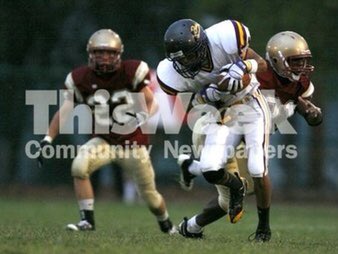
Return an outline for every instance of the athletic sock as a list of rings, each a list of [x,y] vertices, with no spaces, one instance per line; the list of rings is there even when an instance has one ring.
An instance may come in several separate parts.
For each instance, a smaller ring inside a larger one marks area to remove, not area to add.
[[[84,199],[78,201],[80,212],[80,216],[81,220],[85,220],[89,222],[92,226],[95,226],[94,213],[94,199]]]
[[[200,161],[194,160],[193,161],[189,167],[188,166],[188,171],[195,176],[197,176],[202,175],[201,167],[200,165]]]
[[[269,213],[270,207],[266,208],[263,208],[257,207],[258,217],[259,221],[258,226],[259,229],[269,229],[270,227],[269,221],[269,217],[270,211]]]
[[[93,226],[95,226],[94,213],[94,211],[92,210],[80,210],[80,216],[81,220],[85,220],[91,224]]]
[[[81,199],[83,200],[78,200],[79,209],[82,210],[94,210],[94,199]]]
[[[188,232],[193,233],[200,233],[202,231],[202,227],[197,224],[196,221],[196,215],[194,216],[187,221],[187,228]]]
[[[167,211],[164,211],[166,212],[162,215],[157,215],[156,217],[158,221],[164,221],[168,219],[169,217],[169,215]]]

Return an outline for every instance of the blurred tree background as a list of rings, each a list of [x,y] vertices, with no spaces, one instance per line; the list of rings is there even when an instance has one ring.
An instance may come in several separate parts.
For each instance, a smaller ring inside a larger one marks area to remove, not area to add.
[[[2,187],[17,185],[71,185],[70,168],[70,160],[50,160],[44,169],[38,169],[34,160],[28,159],[25,153],[25,144],[31,140],[40,140],[42,136],[33,135],[33,111],[32,106],[25,105],[25,91],[30,90],[45,90],[62,88],[66,74],[74,67],[87,62],[86,43],[91,34],[100,28],[110,28],[120,34],[125,46],[124,59],[133,58],[146,60],[152,68],[156,68],[157,64],[164,56],[162,41],[164,33],[169,24],[180,18],[193,18],[205,27],[225,19],[236,19],[248,26],[251,32],[252,39],[251,46],[264,57],[265,44],[272,35],[283,30],[293,30],[304,36],[308,42],[312,52],[315,69],[312,79],[316,89],[314,101],[323,109],[325,120],[320,127],[310,128],[300,117],[294,116],[291,121],[298,133],[297,135],[283,135],[277,134],[272,137],[272,144],[296,144],[298,153],[297,159],[270,159],[270,173],[274,183],[274,189],[290,200],[303,192],[312,198],[318,193],[321,197],[338,198],[337,143],[338,139],[336,111],[338,98],[336,85],[338,50],[338,2],[334,0],[301,0],[297,1],[283,0],[260,0],[256,1],[242,0],[233,1],[205,0],[136,1],[70,0],[51,1],[47,0],[18,1],[8,1],[0,0],[0,77],[1,86],[0,161],[1,165],[0,182]],[[159,151],[152,155],[160,184],[175,184],[175,180],[169,181],[179,171],[173,158],[163,159]],[[161,147],[164,139],[179,140],[183,144],[190,141],[188,130],[182,130],[182,134],[165,136],[160,131],[151,137],[154,144]],[[82,138],[74,140],[70,135],[63,135],[57,138],[56,143],[69,143],[80,142]],[[50,106],[50,117],[58,109]]]

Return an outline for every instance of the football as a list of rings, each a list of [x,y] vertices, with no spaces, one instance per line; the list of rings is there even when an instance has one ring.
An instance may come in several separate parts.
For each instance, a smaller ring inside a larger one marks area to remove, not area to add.
[[[228,91],[228,86],[230,78],[226,78],[228,79],[224,79],[222,82],[218,83],[218,89],[221,91]],[[243,84],[243,88],[247,87],[250,83],[251,81],[251,75],[247,73],[243,75],[242,80]]]

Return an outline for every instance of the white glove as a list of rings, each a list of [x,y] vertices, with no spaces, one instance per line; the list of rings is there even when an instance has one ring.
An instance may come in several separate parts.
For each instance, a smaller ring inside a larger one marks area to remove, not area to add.
[[[215,84],[210,84],[210,85],[204,88],[200,91],[201,95],[204,97],[207,102],[215,102],[220,100],[221,98],[221,91],[218,90],[218,86]]]
[[[218,84],[220,87],[224,87],[226,91],[233,94],[243,89],[243,84],[242,79],[239,80],[232,77],[231,77],[229,73],[223,72],[220,75],[224,77],[220,80]]]
[[[38,151],[39,155],[37,158],[38,166],[40,168],[42,168],[44,163],[44,160],[43,151],[42,151],[45,146],[51,146],[52,142],[52,138],[49,136],[45,136],[45,138],[40,141],[40,146]]]
[[[218,90],[218,86],[215,84],[211,84],[207,86],[206,86],[203,88],[197,93],[196,93],[192,102],[192,104],[193,106],[201,104],[212,103],[216,102],[220,100],[222,95],[222,92]]]
[[[228,64],[224,66],[221,68],[221,72],[225,72],[229,74],[231,78],[238,80],[242,80],[244,73],[246,73],[246,68],[247,70],[246,64],[241,60],[239,60],[234,63]]]
[[[145,123],[149,117],[149,114],[143,111],[141,112],[136,112],[138,113],[131,112],[127,112],[124,114],[128,117],[122,122],[115,121],[117,124],[122,125],[134,126],[139,127]]]

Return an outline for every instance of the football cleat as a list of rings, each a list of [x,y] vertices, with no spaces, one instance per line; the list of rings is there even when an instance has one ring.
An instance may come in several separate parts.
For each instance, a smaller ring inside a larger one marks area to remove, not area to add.
[[[240,178],[237,172],[235,175],[241,181],[242,185],[242,187],[238,190],[236,190],[230,189],[230,194],[229,209],[228,213],[230,222],[234,224],[238,222],[242,217],[244,212],[243,207],[243,203],[244,197],[246,193],[247,181],[245,178]]]
[[[172,235],[178,233],[178,231],[176,227],[176,226],[173,225],[170,219],[167,219],[163,221],[158,221],[159,227],[160,225],[160,230],[164,233],[169,233],[167,234]]]
[[[179,224],[178,229],[179,234],[186,238],[193,238],[198,239],[203,238],[203,231],[196,233],[192,233],[187,230],[188,217],[184,217],[183,221]]]
[[[94,226],[87,221],[85,220],[81,220],[79,223],[75,224],[68,224],[66,227],[67,230],[74,231],[91,231],[95,230],[95,226]]]
[[[262,242],[266,242],[270,241],[271,237],[271,232],[270,228],[266,228],[268,229],[257,229],[256,232],[252,233],[248,238],[249,241]]]
[[[180,154],[178,157],[178,158],[177,162],[180,167],[180,181],[179,181],[181,188],[187,191],[189,191],[192,189],[193,185],[193,180],[196,176],[190,173],[188,169],[191,164],[192,164],[193,160],[189,155],[185,154]]]

